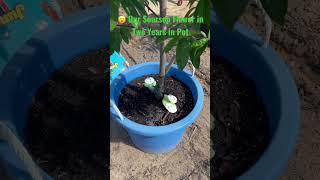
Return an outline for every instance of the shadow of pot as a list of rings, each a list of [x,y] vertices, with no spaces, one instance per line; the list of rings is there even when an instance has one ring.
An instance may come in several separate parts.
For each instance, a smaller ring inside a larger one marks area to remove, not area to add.
[[[126,129],[134,145],[141,150],[145,152],[159,154],[168,152],[174,149],[181,140],[187,128],[197,119],[201,112],[203,107],[204,94],[201,85],[198,80],[189,73],[178,69],[175,64],[166,75],[175,77],[186,85],[191,91],[194,99],[195,105],[194,109],[184,118],[177,122],[163,126],[148,126],[136,123],[120,114],[111,105],[110,110],[113,119]],[[110,88],[110,100],[118,104],[119,96],[123,88],[124,88],[132,81],[138,78],[145,76],[159,73],[159,62],[150,62],[133,66],[123,72],[116,78],[112,82]]]
[[[3,71],[0,78],[0,120],[8,124],[23,142],[25,139],[24,129],[26,125],[26,114],[32,102],[33,97],[40,86],[50,78],[51,74],[58,70],[75,57],[79,56],[91,51],[102,48],[107,48],[109,43],[108,28],[109,30],[107,7],[99,7],[86,10],[72,16],[67,17],[61,22],[51,26],[46,30],[36,34],[21,47]],[[11,148],[4,142],[0,142],[0,157],[1,162],[8,173],[13,179],[31,179],[22,161],[18,158]],[[45,179],[53,179],[45,173]]]
[[[249,180],[256,179],[265,180],[278,179],[284,170],[293,151],[295,146],[299,130],[300,112],[300,107],[299,98],[296,85],[288,68],[285,64],[283,59],[270,47],[265,48],[261,47],[262,41],[254,31],[248,29],[241,25],[236,24],[235,29],[232,31],[226,29],[221,26],[213,15],[211,25],[211,40],[211,55],[221,56],[237,67],[242,73],[255,82],[257,92],[261,97],[268,113],[270,129],[271,139],[269,144],[260,158],[249,170],[241,175],[238,180]]]

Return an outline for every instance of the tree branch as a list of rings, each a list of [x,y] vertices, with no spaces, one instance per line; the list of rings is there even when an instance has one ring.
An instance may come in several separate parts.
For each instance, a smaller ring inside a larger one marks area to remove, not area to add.
[[[157,93],[156,97],[158,97],[158,99],[161,99],[163,95],[163,91],[165,82],[166,62],[166,56],[164,50],[165,44],[164,40],[163,42],[161,42],[159,47],[160,51],[160,71],[159,76],[160,74],[159,87],[159,93]],[[160,9],[160,17],[165,17],[167,13],[167,0],[161,0],[159,1]],[[166,30],[166,26],[165,24],[161,24],[161,28],[162,30]]]
[[[153,14],[157,17],[160,17],[149,7],[148,3],[145,3],[145,5],[150,12],[151,10],[152,14]]]
[[[173,55],[172,58],[171,58],[169,63],[166,67],[165,74],[167,74],[171,68],[172,65],[175,61],[175,55]]]

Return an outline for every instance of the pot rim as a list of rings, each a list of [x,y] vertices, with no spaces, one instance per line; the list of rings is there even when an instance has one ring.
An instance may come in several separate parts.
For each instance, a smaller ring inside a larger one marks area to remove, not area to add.
[[[193,109],[187,116],[180,120],[174,123],[162,126],[149,126],[137,123],[131,120],[124,116],[123,121],[118,117],[114,118],[117,122],[124,126],[127,129],[132,132],[145,136],[157,136],[169,133],[185,128],[194,122],[197,117],[199,116],[202,111],[204,98],[204,94],[203,89],[199,81],[194,77],[192,77],[188,71],[181,71],[189,79],[190,79],[193,84],[196,88],[197,97],[195,105]],[[131,67],[122,73],[122,75],[131,73],[140,68],[145,68],[145,66],[155,66],[153,65],[159,66],[159,62],[147,62],[145,63],[138,64]],[[110,86],[110,99],[116,102],[114,98],[115,89],[115,83],[120,80],[118,75],[118,78],[114,79]],[[116,115],[115,110],[110,105],[110,111],[112,115]],[[171,69],[172,68],[178,71],[180,71],[176,65],[172,65]],[[127,84],[130,82],[126,83]]]

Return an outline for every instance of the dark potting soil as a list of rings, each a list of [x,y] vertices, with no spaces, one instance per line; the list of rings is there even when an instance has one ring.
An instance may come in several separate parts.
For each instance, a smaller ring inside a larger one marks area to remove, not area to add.
[[[154,94],[148,89],[144,85],[144,80],[149,76],[145,76],[137,79],[132,82],[122,90],[119,98],[118,107],[122,114],[129,119],[134,121],[140,124],[151,126],[161,126],[171,124],[180,120],[189,114],[192,110],[194,106],[194,102],[193,97],[191,92],[184,84],[173,77],[165,77],[165,83],[164,94],[171,94],[175,96],[178,100],[176,104],[177,106],[177,113],[169,113],[162,104],[162,100],[157,100]],[[159,75],[152,75],[158,83],[159,81]]]
[[[50,175],[56,179],[99,179],[103,180],[109,177],[107,144],[109,140],[109,124],[107,121],[105,98],[106,94],[105,84],[109,74],[106,70],[105,64],[108,51],[103,49],[96,52],[89,53],[81,57],[73,59],[71,63],[66,65],[52,76],[38,91],[29,110],[26,129],[27,141],[27,148],[34,158],[38,165]]]
[[[268,117],[263,104],[256,92],[254,83],[243,75],[240,71],[221,57],[214,57],[213,66],[211,70],[213,73],[211,91],[213,98],[211,111],[215,118],[213,130],[211,132],[211,137],[213,142],[214,156],[211,160],[211,175],[215,180],[234,179],[246,171],[253,165],[254,165],[264,151],[268,144],[270,139]]]

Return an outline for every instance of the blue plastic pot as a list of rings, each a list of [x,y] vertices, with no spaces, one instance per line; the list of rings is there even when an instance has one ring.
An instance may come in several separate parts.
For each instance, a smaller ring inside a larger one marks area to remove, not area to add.
[[[34,35],[32,39],[25,43],[5,68],[0,77],[0,120],[6,122],[18,135],[23,142],[25,138],[24,131],[26,123],[26,117],[27,111],[32,102],[32,99],[38,89],[45,81],[49,79],[51,74],[60,69],[63,65],[67,63],[75,57],[82,55],[92,50],[96,50],[102,48],[107,48],[109,41],[108,31],[109,27],[107,12],[107,7],[100,7],[82,11],[78,14],[69,17],[65,19],[60,23],[49,27],[49,29]],[[31,179],[21,160],[17,158],[12,149],[5,142],[0,142],[0,162],[12,179]],[[45,172],[46,179],[51,179]]]
[[[283,172],[291,155],[294,150],[299,129],[300,111],[299,98],[296,86],[291,74],[288,68],[281,57],[270,47],[266,48],[261,47],[262,41],[255,32],[237,24],[234,31],[230,31],[225,29],[213,18],[212,27],[213,36],[211,56],[215,55],[223,57],[242,71],[248,77],[254,81],[258,93],[262,98],[270,119],[270,127],[271,141],[260,159],[246,172],[239,177],[239,180],[271,180],[278,179]]]
[[[145,152],[152,153],[165,153],[170,151],[174,149],[181,140],[186,129],[188,127],[195,121],[202,111],[204,95],[203,90],[198,80],[189,73],[178,69],[177,66],[173,66],[167,75],[174,77],[183,82],[191,91],[195,102],[195,106],[191,113],[181,120],[175,123],[163,126],[146,126],[135,122],[125,117],[121,118],[122,115],[118,115],[115,109],[111,105],[110,110],[111,114],[114,120],[123,126],[127,131],[132,141],[136,147]],[[136,79],[147,75],[158,74],[159,72],[159,62],[151,62],[137,65],[131,67],[125,71],[112,81],[110,88],[110,100],[115,102],[117,104],[122,89],[132,81]]]

